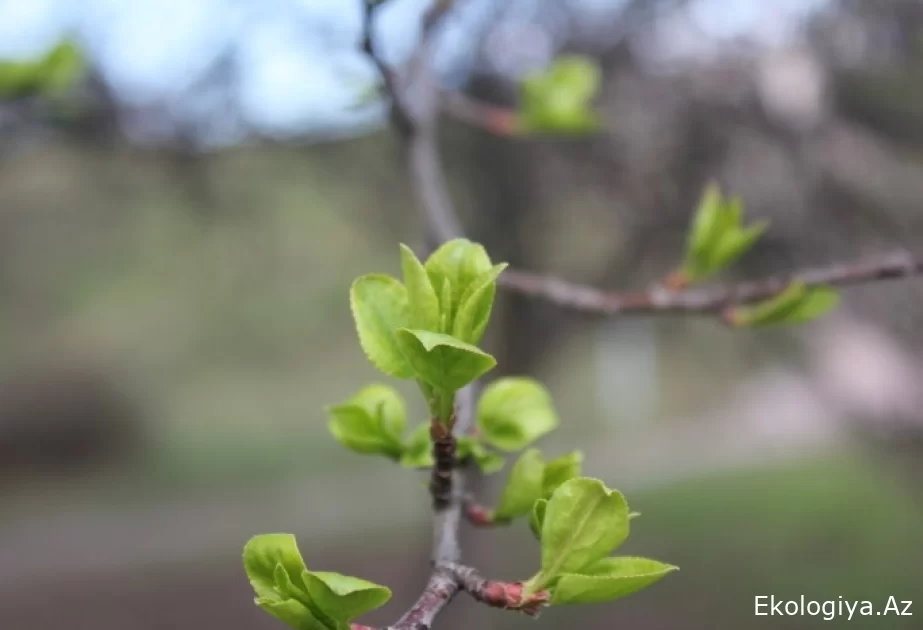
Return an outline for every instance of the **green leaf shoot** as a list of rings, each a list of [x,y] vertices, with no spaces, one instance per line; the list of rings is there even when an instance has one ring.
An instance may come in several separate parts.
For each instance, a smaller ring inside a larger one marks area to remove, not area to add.
[[[486,387],[478,403],[476,411],[476,423],[483,435],[486,443],[500,450],[510,452],[521,450],[558,427],[559,420],[550,395],[542,385],[533,379],[521,377],[505,377],[496,380]]]

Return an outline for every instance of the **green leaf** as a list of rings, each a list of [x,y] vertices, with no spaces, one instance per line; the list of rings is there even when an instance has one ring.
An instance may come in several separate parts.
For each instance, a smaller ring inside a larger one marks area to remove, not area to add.
[[[541,498],[545,465],[544,459],[540,451],[536,449],[529,449],[523,453],[511,469],[506,485],[502,493],[498,507],[495,512],[495,522],[508,522],[515,518],[529,513],[535,502]]]
[[[475,344],[479,342],[485,332],[489,319],[496,291],[496,280],[499,275],[508,265],[504,263],[495,266],[475,279],[468,287],[460,298],[458,311],[454,320],[452,335],[468,343]]]
[[[404,451],[400,461],[401,465],[406,468],[428,468],[433,466],[434,462],[432,451],[430,432],[430,424],[427,422],[419,425],[412,431],[405,445]]]
[[[457,448],[457,456],[459,460],[463,460],[469,457],[473,459],[483,474],[488,475],[495,473],[502,469],[505,465],[505,461],[503,457],[486,449],[481,443],[470,437],[462,437],[458,439]]]
[[[553,589],[551,603],[555,605],[568,604],[586,604],[612,601],[634,593],[657,582],[679,568],[650,559],[629,557],[611,557],[600,560],[586,568],[582,574],[564,574],[559,577]]]
[[[371,274],[357,278],[352,285],[350,293],[350,303],[358,334],[361,347],[373,365],[386,374],[399,378],[412,378],[414,371],[401,352],[396,336],[396,330],[407,325],[409,320],[407,289],[396,279],[383,274]]]
[[[258,598],[254,601],[258,606],[272,616],[297,630],[335,630],[315,618],[309,608],[299,601],[292,599],[284,599]]]
[[[717,273],[738,259],[751,248],[768,227],[768,222],[764,221],[756,223],[746,228],[742,228],[743,202],[739,197],[723,198],[717,183],[711,182],[706,187],[694,216],[687,243],[685,259],[680,275],[688,282],[695,282]]]
[[[526,130],[572,133],[592,131],[599,127],[598,119],[588,105],[598,91],[601,81],[601,73],[598,63],[588,57],[575,55],[561,55],[547,70],[529,75],[521,82],[523,122]]]
[[[289,576],[299,576],[306,568],[293,534],[278,533],[258,535],[252,538],[246,543],[243,553],[243,564],[251,584],[258,597],[264,597],[271,596],[276,593],[274,573],[277,565],[281,564]]]
[[[471,284],[491,269],[492,265],[489,257],[484,247],[462,238],[449,241],[440,246],[427,260],[424,266],[429,276],[436,293],[440,298],[440,306],[445,325],[441,330],[446,333],[454,329],[454,322],[461,303],[461,299]]]
[[[519,377],[505,377],[496,380],[486,387],[477,405],[477,424],[488,444],[503,451],[512,452],[524,448],[556,428],[559,421],[549,393],[540,383],[532,379]]]
[[[580,477],[567,481],[554,491],[546,506],[541,536],[542,558],[540,573],[530,585],[531,592],[542,589],[561,573],[579,573],[594,562],[608,555],[627,538],[629,531],[628,505],[621,493],[607,488],[597,479]]]
[[[733,324],[739,326],[762,326],[780,324],[804,323],[818,318],[826,314],[839,304],[840,294],[832,288],[824,286],[808,287],[801,281],[795,280],[786,289],[773,298],[749,307],[738,307],[733,310],[730,318]]]
[[[582,451],[577,450],[552,460],[546,465],[543,480],[543,496],[547,498],[551,496],[555,490],[565,482],[580,475],[584,457]]]
[[[439,332],[440,320],[440,305],[438,297],[425,268],[408,246],[400,244],[402,270],[408,298],[409,312],[409,327],[419,329]]]
[[[350,402],[361,407],[378,420],[381,429],[384,433],[398,442],[406,428],[406,408],[404,400],[400,393],[392,387],[382,384],[372,384],[363,388],[351,398]]]
[[[712,267],[716,269],[722,269],[736,261],[752,248],[755,243],[763,234],[769,226],[769,221],[760,221],[745,229],[728,233],[725,237],[714,249]]]
[[[243,562],[245,570],[256,595],[255,603],[271,615],[298,630],[332,630],[330,626],[319,621],[315,611],[308,606],[307,594],[302,578],[305,567],[294,537],[290,534],[265,534],[252,537],[244,547]]]
[[[378,384],[373,384],[361,390],[346,403],[327,407],[327,411],[331,418],[328,424],[329,431],[340,443],[354,451],[367,454],[381,454],[394,459],[400,458],[403,452],[402,435],[406,425],[406,411],[403,400],[398,392],[392,388]]]
[[[312,602],[328,616],[340,624],[346,625],[352,620],[385,604],[391,598],[391,590],[385,587],[362,579],[331,572],[312,572],[306,571],[301,575]]]
[[[541,540],[541,533],[547,507],[548,500],[543,498],[536,501],[533,506],[530,516],[530,528],[535,537],[539,540]]]
[[[444,334],[418,330],[398,329],[397,340],[400,348],[417,377],[444,392],[455,392],[484,374],[496,365],[495,358],[476,347]]]

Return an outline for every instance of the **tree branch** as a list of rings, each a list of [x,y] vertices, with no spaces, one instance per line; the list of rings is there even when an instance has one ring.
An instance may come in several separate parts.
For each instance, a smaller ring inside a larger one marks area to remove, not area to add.
[[[662,287],[636,292],[612,292],[567,282],[553,277],[516,270],[507,270],[498,278],[498,284],[509,290],[548,301],[559,306],[590,314],[604,315],[627,314],[709,314],[722,313],[729,308],[774,297],[786,289],[792,281],[799,280],[810,286],[830,285],[842,287],[876,281],[909,277],[923,273],[923,261],[906,252],[896,252],[876,258],[845,264],[835,264],[728,286],[716,285],[674,290]]]
[[[441,102],[449,102],[469,120],[492,121],[495,129],[511,128],[514,120],[460,99],[445,100],[430,68],[430,44],[433,31],[453,4],[453,0],[437,0],[424,16],[422,37],[402,77],[395,75],[377,55],[371,30],[376,5],[367,4],[364,24],[363,49],[370,55],[381,72],[391,99],[392,120],[408,151],[408,165],[415,193],[432,245],[462,236],[463,232],[445,185],[437,148],[436,127]],[[388,630],[428,630],[436,617],[461,589],[486,605],[520,611],[534,616],[547,601],[549,595],[543,591],[524,599],[522,584],[487,580],[470,567],[461,564],[459,531],[462,514],[465,478],[456,458],[457,438],[473,429],[476,385],[472,384],[458,391],[454,421],[450,430],[434,419],[431,426],[434,461],[430,486],[434,510],[433,569],[426,586],[414,605]],[[376,630],[353,623],[352,630]]]

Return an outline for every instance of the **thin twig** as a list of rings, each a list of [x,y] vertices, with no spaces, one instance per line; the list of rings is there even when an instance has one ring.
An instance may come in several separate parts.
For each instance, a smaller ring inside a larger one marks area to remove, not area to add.
[[[457,392],[455,420],[450,432],[435,420],[431,429],[434,463],[430,488],[434,505],[432,561],[433,569],[424,589],[415,603],[389,630],[428,630],[436,617],[461,589],[467,591],[477,600],[490,606],[517,610],[534,616],[547,601],[548,594],[543,592],[524,598],[522,584],[499,582],[483,579],[473,568],[462,565],[459,536],[465,483],[463,471],[456,465],[457,439],[473,429],[476,385],[472,384]],[[363,48],[373,59],[382,74],[392,105],[392,118],[408,152],[408,163],[417,199],[433,245],[462,236],[463,232],[445,185],[436,144],[436,127],[442,96],[430,66],[430,47],[433,31],[452,6],[454,0],[437,0],[423,18],[423,34],[403,76],[397,75],[378,57],[371,32],[375,5],[367,5],[364,25]],[[354,623],[353,630],[375,630]]]
[[[906,252],[896,252],[876,258],[845,264],[834,264],[732,285],[714,285],[675,290],[659,287],[637,292],[612,292],[572,283],[549,276],[516,270],[506,270],[497,281],[508,290],[548,301],[558,306],[591,314],[607,315],[624,314],[708,314],[719,313],[728,308],[771,298],[781,293],[795,280],[800,280],[810,287],[829,285],[842,287],[874,281],[911,277],[923,273],[923,261]]]

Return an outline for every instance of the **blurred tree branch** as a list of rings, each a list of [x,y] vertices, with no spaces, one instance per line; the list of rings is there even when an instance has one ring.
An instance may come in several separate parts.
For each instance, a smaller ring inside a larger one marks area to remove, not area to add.
[[[383,2],[366,2],[362,46],[379,70],[391,103],[391,120],[407,153],[408,168],[420,211],[428,233],[428,247],[462,236],[464,232],[446,187],[437,144],[437,129],[440,112],[445,111],[460,119],[502,135],[511,133],[516,115],[501,108],[485,105],[466,97],[442,92],[430,64],[432,39],[443,18],[453,8],[454,0],[438,0],[424,13],[421,39],[403,70],[392,70],[378,55],[372,31],[375,14]],[[839,286],[918,275],[923,271],[923,262],[902,251],[878,259],[805,270],[734,285],[718,285],[692,288],[663,286],[637,292],[608,292],[525,271],[507,270],[498,280],[505,289],[548,301],[565,308],[601,315],[679,313],[719,314],[731,324],[731,307],[778,296],[797,279],[807,286],[834,285]],[[419,600],[390,629],[395,630],[426,629],[461,589],[470,593],[475,599],[487,605],[535,614],[548,595],[540,592],[524,602],[521,584],[494,582],[482,578],[474,569],[460,564],[459,526],[463,513],[474,525],[482,525],[482,508],[464,493],[464,472],[452,466],[458,437],[471,430],[473,414],[473,385],[462,391],[453,432],[438,431],[435,424],[431,432],[435,463],[430,486],[434,508],[433,571]],[[353,625],[354,630],[371,630],[365,626]]]

